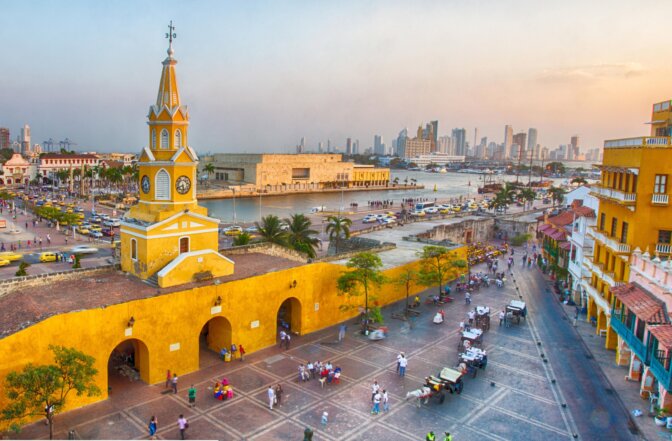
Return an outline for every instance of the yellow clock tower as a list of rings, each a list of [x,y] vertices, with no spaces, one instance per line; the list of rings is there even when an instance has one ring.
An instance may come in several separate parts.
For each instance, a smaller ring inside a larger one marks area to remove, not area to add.
[[[195,152],[188,144],[189,113],[187,107],[181,104],[175,69],[177,61],[174,57],[173,39],[176,35],[171,21],[169,37],[168,57],[164,61],[156,103],[150,107],[148,117],[149,145],[142,150],[138,164],[139,172],[139,203],[128,211],[121,223],[121,269],[143,279],[154,278],[158,286],[165,287],[233,273],[233,262],[218,253],[218,228],[219,220],[208,217],[206,208],[199,206],[196,199],[196,173],[198,158]]]

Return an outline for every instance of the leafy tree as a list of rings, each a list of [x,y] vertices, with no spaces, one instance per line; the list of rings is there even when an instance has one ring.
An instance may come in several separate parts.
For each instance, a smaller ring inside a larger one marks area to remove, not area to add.
[[[15,274],[15,276],[19,277],[26,276],[28,275],[26,269],[31,266],[27,262],[23,261],[19,264],[19,267]]]
[[[587,180],[584,178],[580,176],[576,176],[578,177],[574,177],[570,182],[573,184],[583,185],[587,184]]]
[[[80,263],[81,258],[79,254],[75,254],[74,257],[74,261],[72,267],[73,269],[77,269],[81,268],[81,261]]]
[[[346,266],[349,270],[342,273],[337,282],[338,295],[346,295],[350,298],[364,295],[364,313],[367,320],[369,319],[369,300],[377,300],[374,296],[370,295],[370,289],[381,286],[386,280],[381,271],[382,266],[382,262],[379,256],[375,254],[363,252],[354,256],[347,262]],[[340,309],[345,310],[352,308],[349,305],[342,305]]]
[[[0,161],[4,162],[8,160],[13,156],[14,152],[14,150],[10,148],[2,148],[4,149],[0,149]]]
[[[233,241],[233,245],[236,246],[243,246],[249,244],[251,240],[251,235],[245,232],[242,232],[242,233],[236,236]]]
[[[524,201],[525,205],[529,205],[531,207],[532,203],[535,199],[536,195],[535,191],[528,187],[527,187],[523,189],[522,189],[519,194],[518,196]]]
[[[352,220],[351,219],[339,216],[329,216],[327,219],[326,233],[328,234],[329,240],[334,242],[335,246],[335,253],[338,254],[339,246],[342,238],[347,240],[350,236],[350,228],[352,224]]]
[[[255,224],[260,234],[264,240],[273,243],[283,246],[286,246],[286,234],[282,229],[282,225],[278,216],[271,214],[261,218],[261,224],[255,221]]]
[[[77,396],[85,395],[89,397],[100,395],[100,390],[95,383],[95,377],[98,372],[94,367],[95,359],[73,348],[49,345],[49,349],[54,352],[54,363],[47,365],[26,365],[21,372],[12,371],[6,376],[5,389],[9,403],[0,413],[2,420],[12,421],[12,428],[18,431],[24,423],[24,419],[30,417],[44,416],[49,422],[50,439],[53,439],[54,416],[65,408],[69,394],[74,391]]]
[[[301,213],[297,213],[284,221],[289,227],[286,237],[287,242],[290,247],[298,251],[306,253],[311,258],[316,257],[316,251],[315,250],[319,242],[316,236],[319,232],[310,228],[312,223],[308,217]]]
[[[506,182],[503,188],[496,194],[492,204],[491,205],[492,208],[502,208],[506,211],[509,205],[513,203],[515,199],[516,195],[516,187],[510,183]]]
[[[553,207],[554,207],[558,204],[562,203],[563,200],[566,193],[566,190],[560,187],[553,187],[553,186],[549,188],[548,192],[553,202]]]
[[[563,163],[561,162],[550,162],[550,163],[546,165],[546,170],[554,174],[564,174],[565,172],[565,167]]]
[[[418,254],[421,259],[421,269],[418,274],[418,279],[420,283],[426,286],[439,285],[439,295],[443,294],[443,287],[451,275],[455,275],[455,268],[464,268],[468,265],[464,260],[458,259],[458,255],[454,252],[445,247],[429,245],[424,247]]]
[[[414,283],[416,283],[418,279],[418,274],[416,271],[407,268],[401,273],[399,275],[394,281],[396,285],[404,287],[405,291],[405,301],[404,316],[408,319],[409,301],[410,291]]]

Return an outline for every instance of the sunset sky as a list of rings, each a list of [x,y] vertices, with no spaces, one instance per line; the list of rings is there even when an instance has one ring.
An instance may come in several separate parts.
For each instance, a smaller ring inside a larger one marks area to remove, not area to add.
[[[647,134],[651,103],[672,98],[672,59],[666,32],[672,12],[672,1],[635,2],[630,0],[549,2],[493,0],[433,1],[240,1],[236,2],[206,1],[0,1],[2,55],[0,81],[0,127],[9,127],[14,139],[23,123],[31,124],[34,143],[68,137],[79,143],[78,148],[135,152],[147,144],[146,113],[156,94],[167,42],[163,37],[171,18],[177,26],[175,48],[182,101],[191,108],[190,145],[200,152],[288,151],[305,135],[309,149],[331,138],[332,144],[344,145],[346,136],[360,140],[361,149],[372,145],[374,134],[382,134],[388,144],[404,126],[414,133],[419,123],[439,119],[439,135],[449,134],[453,127],[464,127],[472,144],[474,126],[491,141],[502,142],[505,124],[511,124],[516,132],[536,126],[541,144],[553,149],[579,133],[584,148],[600,146],[604,139]]]

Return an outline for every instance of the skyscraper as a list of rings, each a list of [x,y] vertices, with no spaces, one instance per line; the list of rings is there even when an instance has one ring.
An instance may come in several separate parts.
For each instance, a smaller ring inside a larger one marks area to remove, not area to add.
[[[404,129],[400,131],[397,140],[396,152],[395,152],[397,156],[402,157],[406,156],[405,155],[405,151],[406,141],[408,138],[408,130],[409,129],[405,128]]]
[[[505,159],[509,157],[510,153],[511,146],[513,143],[513,130],[512,126],[508,125],[505,125],[505,129],[503,147],[503,151],[504,157],[501,159]]]
[[[346,154],[348,155],[352,155],[352,142],[351,138],[348,137],[346,141]]]
[[[374,135],[374,142],[373,146],[374,154],[382,156],[385,155],[385,146],[383,142],[383,137],[380,135]]]
[[[0,149],[9,148],[11,148],[10,137],[10,132],[8,128],[0,127]]]
[[[456,128],[452,130],[452,142],[454,154],[460,156],[465,156],[467,152],[466,151],[466,130],[463,128]]]
[[[534,152],[537,145],[538,139],[537,141],[538,136],[538,133],[536,128],[529,128],[528,132],[527,143],[527,157],[532,158],[534,157]]]
[[[438,146],[437,142],[438,138],[437,135],[438,125],[438,121],[433,121],[426,124],[425,128],[423,129],[421,135],[419,131],[418,137],[422,139],[429,140],[431,145],[431,151],[433,152],[437,151],[437,146]]]
[[[580,139],[578,135],[573,135],[570,140],[572,155],[573,159],[577,159],[579,157],[580,151],[580,147],[579,145]]]
[[[514,135],[512,139],[514,144],[518,144],[518,148],[515,154],[511,152],[511,159],[518,160],[524,159],[524,150],[527,144],[527,135],[525,132],[521,132]]]
[[[474,148],[478,146],[479,145],[478,140],[479,131],[477,127],[475,128],[474,129],[474,141],[472,145],[474,146]]]
[[[30,151],[31,145],[31,141],[30,128],[28,124],[25,124],[23,128],[21,130],[21,152],[19,153],[26,153]]]
[[[432,127],[433,141],[433,145],[434,151],[438,151],[438,120],[434,120],[436,121],[431,121],[430,123]]]

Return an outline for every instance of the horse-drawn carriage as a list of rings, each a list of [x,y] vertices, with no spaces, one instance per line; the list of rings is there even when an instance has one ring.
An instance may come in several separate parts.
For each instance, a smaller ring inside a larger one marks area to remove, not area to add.
[[[488,331],[490,328],[490,308],[486,306],[477,306],[475,309],[475,324],[474,322],[475,327],[480,329],[483,331]]]
[[[463,383],[462,379],[463,375],[461,371],[451,368],[446,367],[441,370],[437,376],[431,375],[425,378],[425,383],[421,388],[407,393],[406,399],[414,399],[418,408],[422,404],[428,404],[430,398],[435,397],[441,405],[445,400],[445,392],[460,394],[463,388]]]
[[[527,311],[525,302],[517,300],[511,300],[509,304],[506,308],[506,319],[507,325],[515,320],[518,325],[520,322],[521,318],[526,319]]]
[[[487,354],[485,350],[475,347],[471,347],[464,352],[459,354],[458,363],[458,369],[464,374],[471,374],[473,379],[475,378],[479,369],[484,369],[487,365]]]
[[[475,328],[469,328],[471,329],[462,331],[458,345],[457,349],[460,351],[473,347],[481,345],[483,332],[481,329]]]

